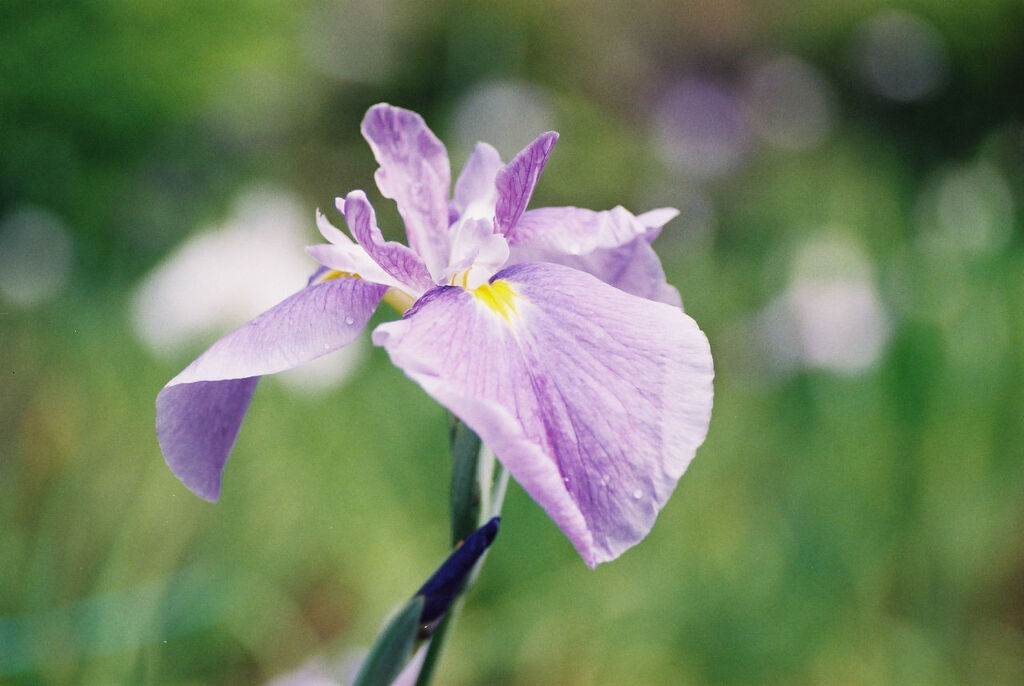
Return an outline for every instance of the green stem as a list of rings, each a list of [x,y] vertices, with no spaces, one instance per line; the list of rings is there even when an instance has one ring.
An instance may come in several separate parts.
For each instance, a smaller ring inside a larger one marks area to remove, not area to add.
[[[454,618],[461,604],[461,599],[450,609],[429,640],[422,666],[414,686],[429,686],[435,670],[446,642],[446,637],[450,627],[454,622]]]
[[[466,425],[456,418],[452,419],[451,442],[453,462],[451,503],[452,531],[453,546],[457,546],[466,536],[491,518],[500,514],[504,500],[509,474],[502,464],[495,459],[494,455]],[[416,686],[429,686],[447,641],[447,636],[461,609],[466,595],[473,585],[483,566],[486,553],[477,563],[460,596],[430,638],[423,664],[416,682]]]

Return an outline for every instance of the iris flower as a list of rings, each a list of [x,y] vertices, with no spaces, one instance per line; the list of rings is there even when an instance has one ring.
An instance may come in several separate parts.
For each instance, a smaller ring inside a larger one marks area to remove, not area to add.
[[[713,367],[707,338],[681,308],[678,292],[669,285],[651,243],[677,211],[663,208],[635,216],[620,206],[605,212],[569,207],[525,209],[558,134],[545,132],[505,165],[493,146],[477,143],[449,197],[450,171],[446,149],[417,113],[380,103],[369,110],[360,127],[380,166],[374,177],[383,196],[394,200],[405,225],[408,246],[384,238],[364,192],[355,190],[336,203],[355,241],[318,214],[317,225],[326,241],[307,250],[323,266],[303,289],[215,343],[162,389],[156,400],[158,438],[169,469],[192,491],[207,500],[218,499],[223,469],[260,376],[290,369],[343,347],[357,338],[382,299],[396,307],[403,317],[376,326],[371,337],[410,378],[475,431],[514,477],[564,532],[589,566],[613,559],[646,536],[706,434],[711,414]]]

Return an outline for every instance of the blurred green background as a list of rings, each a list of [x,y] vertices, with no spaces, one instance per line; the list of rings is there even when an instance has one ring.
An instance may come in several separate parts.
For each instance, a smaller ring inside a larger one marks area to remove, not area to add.
[[[547,517],[515,484],[510,489],[501,536],[453,634],[438,684],[1021,684],[1024,678],[1024,10],[1019,0],[876,2],[872,0],[582,2],[129,1],[61,2],[6,0],[0,17],[0,684],[252,684],[294,670],[312,658],[341,662],[371,642],[386,614],[411,593],[447,552],[447,466],[445,413],[370,346],[312,378],[262,382],[227,469],[222,502],[211,506],[188,493],[164,466],[153,431],[153,400],[160,387],[214,339],[267,305],[247,297],[282,297],[313,268],[300,246],[318,241],[312,213],[355,187],[368,190],[389,236],[401,237],[396,211],[372,187],[373,160],[357,129],[366,107],[381,100],[418,110],[446,143],[457,170],[478,138],[494,142],[506,159],[543,129],[562,133],[531,205],[682,209],[656,244],[688,311],[708,333],[716,361],[716,403],[709,436],[647,540],[614,562],[589,571]]]

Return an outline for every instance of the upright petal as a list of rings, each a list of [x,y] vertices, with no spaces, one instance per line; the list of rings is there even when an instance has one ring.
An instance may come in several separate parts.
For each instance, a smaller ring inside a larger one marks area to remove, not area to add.
[[[525,148],[502,169],[497,173],[496,186],[498,195],[495,216],[496,231],[506,235],[512,242],[517,221],[526,209],[534,189],[558,136],[557,132],[549,131],[541,135]]]
[[[383,286],[352,278],[339,278],[309,286],[218,341],[163,388],[156,399],[156,423],[158,439],[166,461],[174,474],[191,490],[205,499],[214,500],[219,496],[221,472],[233,445],[259,376],[295,367],[348,344],[360,334],[387,288]]]
[[[379,189],[387,197],[395,200],[406,227],[409,244],[423,259],[431,274],[436,278],[447,263],[446,231],[448,224],[448,196],[450,184],[450,168],[446,149],[439,139],[432,133],[419,114],[386,104],[379,104],[370,108],[363,120],[361,129],[380,166],[375,176]]]
[[[502,160],[497,150],[487,143],[478,141],[455,185],[453,203],[458,216],[464,216],[470,207],[481,207],[480,212],[474,212],[473,216],[493,218],[497,194],[495,183],[496,175],[502,167]]]
[[[707,340],[694,322],[677,308],[631,296],[581,272],[554,264],[520,264],[499,272],[490,283],[474,291],[451,287],[430,290],[402,320],[383,324],[374,331],[374,342],[385,347],[394,363],[476,431],[521,484],[563,530],[590,567],[616,557],[645,536],[705,436],[711,415],[713,368]]]
[[[385,241],[376,221],[374,210],[362,191],[352,191],[343,201],[339,202],[339,210],[343,212],[350,230],[360,245],[381,268],[400,282],[408,286],[408,290],[418,296],[433,286],[433,281],[429,272],[417,253],[403,244],[393,241]]]
[[[637,218],[620,206],[608,211],[595,211],[571,207],[542,208],[525,212],[515,228],[516,244],[512,246],[510,263],[538,261],[562,264],[588,273],[630,294],[676,306],[682,304],[678,291],[667,282],[660,260],[650,244],[662,225],[678,213],[673,209],[653,210]]]

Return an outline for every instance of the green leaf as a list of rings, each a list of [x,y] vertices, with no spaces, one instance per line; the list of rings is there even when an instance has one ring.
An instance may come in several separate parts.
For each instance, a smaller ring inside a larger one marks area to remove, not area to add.
[[[477,475],[479,458],[481,449],[481,439],[466,425],[460,420],[454,417],[450,435],[452,460],[451,499],[451,529],[453,545],[465,539],[479,526],[481,507],[481,489]]]
[[[390,621],[381,633],[359,671],[352,686],[389,686],[401,672],[412,656],[414,644],[419,627],[419,621],[424,605],[424,599],[420,596],[415,596]]]

